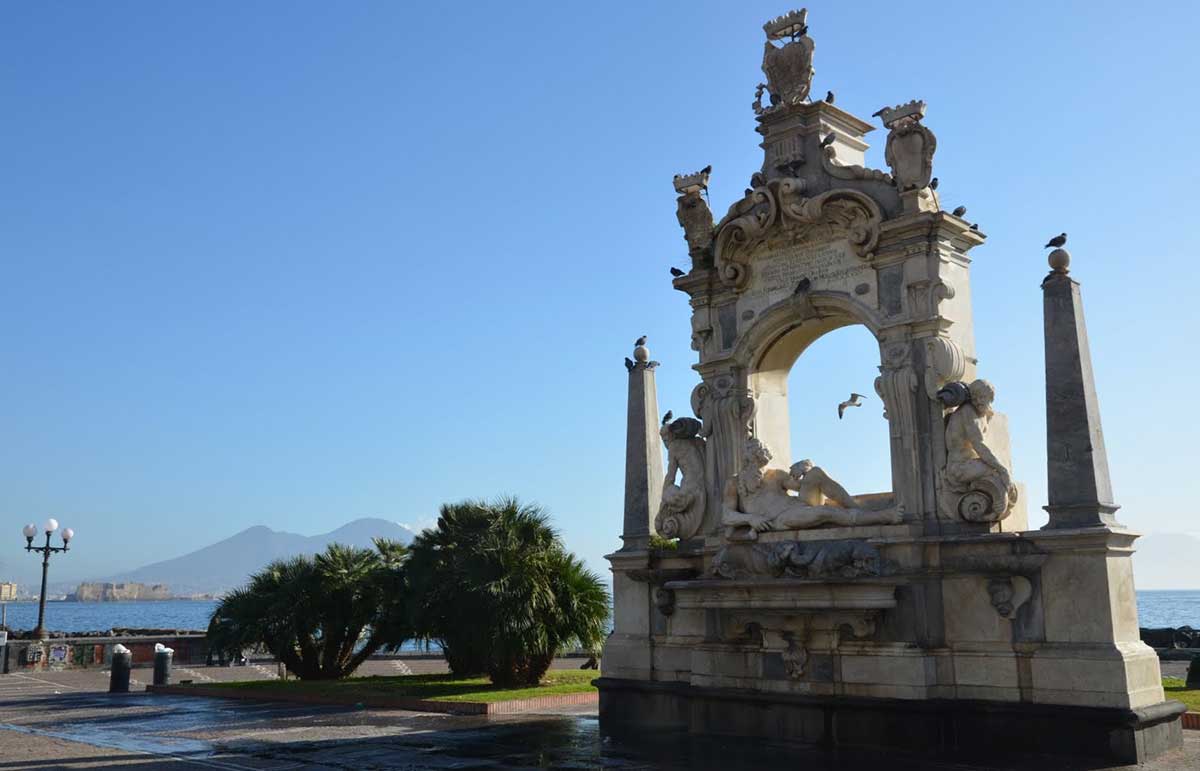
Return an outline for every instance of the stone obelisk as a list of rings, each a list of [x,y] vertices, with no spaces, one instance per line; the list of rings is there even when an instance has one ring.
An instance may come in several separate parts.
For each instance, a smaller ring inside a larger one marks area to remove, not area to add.
[[[659,363],[649,360],[649,352],[641,337],[634,350],[634,360],[625,359],[629,375],[628,394],[623,542],[625,550],[646,548],[652,529],[651,523],[660,505],[663,481],[663,467],[654,369]]]
[[[1049,256],[1051,271],[1043,282],[1047,428],[1048,504],[1049,522],[1044,529],[1118,526],[1114,513],[1118,508],[1113,498],[1079,284],[1069,276],[1070,255],[1065,249],[1057,248]]]

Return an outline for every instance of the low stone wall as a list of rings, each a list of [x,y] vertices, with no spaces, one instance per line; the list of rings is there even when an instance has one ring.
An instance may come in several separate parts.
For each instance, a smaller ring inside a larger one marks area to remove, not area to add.
[[[111,666],[113,648],[119,643],[131,651],[134,666],[152,666],[156,643],[174,649],[173,661],[178,664],[205,664],[207,653],[207,645],[204,633],[172,633],[174,634],[58,637],[43,641],[12,639],[0,651],[0,673],[72,669],[105,668]]]

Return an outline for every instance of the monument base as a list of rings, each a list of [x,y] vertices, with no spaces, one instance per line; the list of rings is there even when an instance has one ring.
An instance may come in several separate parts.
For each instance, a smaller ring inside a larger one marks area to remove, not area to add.
[[[1065,755],[1098,758],[1124,764],[1142,763],[1183,745],[1181,716],[1187,709],[1182,703],[1170,700],[1139,709],[1104,708],[957,700],[912,700],[805,696],[602,677],[595,682],[600,690],[599,712],[602,729],[617,732],[624,726],[637,729],[674,730],[706,735],[725,735],[791,741],[824,747],[867,748],[938,754],[943,753],[994,757],[1011,753]]]

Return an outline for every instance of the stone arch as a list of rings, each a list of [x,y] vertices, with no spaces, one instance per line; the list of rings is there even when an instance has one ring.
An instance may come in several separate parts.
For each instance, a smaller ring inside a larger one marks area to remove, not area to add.
[[[746,376],[746,384],[755,402],[754,435],[767,444],[781,462],[791,462],[789,407],[788,402],[788,377],[795,363],[814,341],[837,329],[855,325],[864,326],[877,341],[881,341],[881,319],[874,310],[839,292],[815,292],[777,303],[761,315],[740,338],[732,356]]]

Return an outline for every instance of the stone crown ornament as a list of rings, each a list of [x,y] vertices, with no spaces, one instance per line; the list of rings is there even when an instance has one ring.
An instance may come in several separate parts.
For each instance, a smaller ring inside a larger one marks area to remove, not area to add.
[[[791,11],[767,22],[762,26],[769,40],[777,40],[794,37],[803,34],[807,26],[807,9],[800,9]]]
[[[708,169],[682,175],[675,175],[673,179],[674,188],[677,193],[683,194],[697,192],[703,189],[707,189],[710,172]]]
[[[876,113],[880,118],[885,127],[890,127],[894,124],[905,119],[919,120],[924,117],[927,104],[922,100],[914,100],[907,103],[891,107],[885,107]]]

